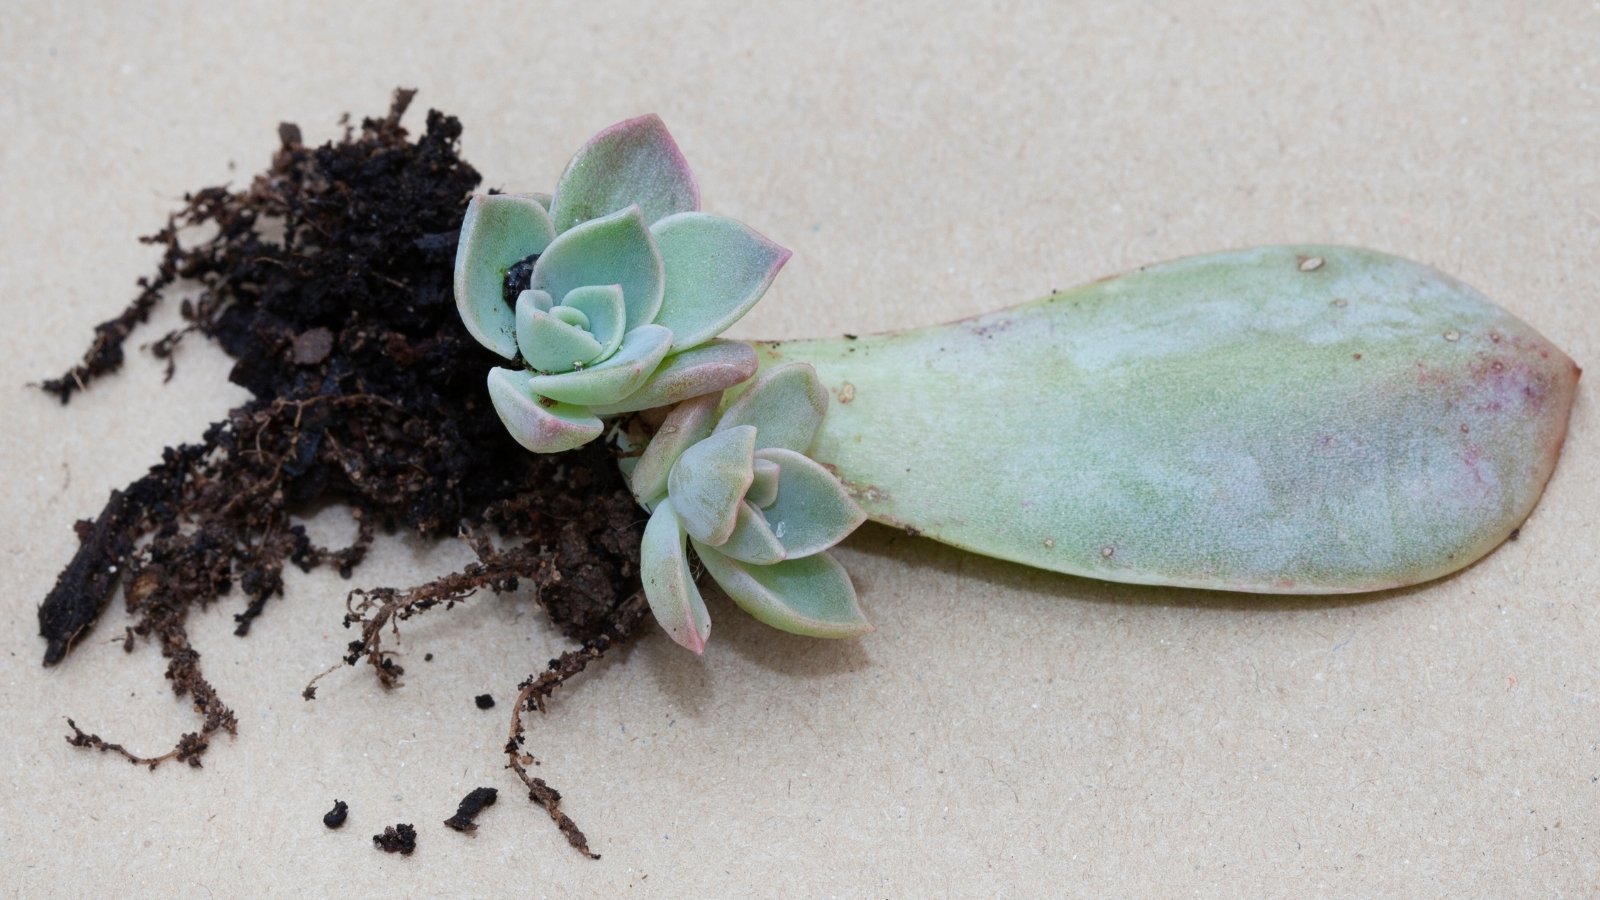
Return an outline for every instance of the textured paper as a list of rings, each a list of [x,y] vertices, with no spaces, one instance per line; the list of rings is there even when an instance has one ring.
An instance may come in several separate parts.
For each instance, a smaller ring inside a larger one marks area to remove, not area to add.
[[[603,860],[583,860],[521,795],[500,754],[513,686],[563,647],[525,596],[482,600],[408,625],[405,688],[385,693],[364,670],[335,673],[308,704],[299,689],[343,650],[342,597],[351,586],[407,585],[465,562],[465,547],[383,539],[352,582],[297,574],[244,641],[230,636],[236,597],[190,621],[209,676],[242,721],[197,771],[169,766],[153,774],[64,744],[65,716],[139,751],[159,752],[195,719],[167,690],[154,646],[123,655],[121,600],[62,667],[42,670],[34,609],[75,547],[71,523],[244,398],[216,348],[186,342],[171,384],[147,353],[64,408],[24,383],[61,372],[156,261],[133,237],[156,230],[186,189],[247,178],[266,163],[282,120],[327,140],[340,113],[379,114],[396,86],[462,118],[466,156],[494,187],[547,191],[572,150],[595,129],[647,110],[664,116],[700,177],[706,208],[750,222],[797,255],[735,337],[785,337],[880,330],[973,315],[1142,264],[1208,250],[1301,240],[1362,244],[1435,265],[1477,286],[1590,368],[1600,363],[1595,247],[1600,246],[1600,11],[1585,2],[1436,4],[802,3],[275,4],[13,4],[0,19],[0,276],[4,489],[0,757],[5,763],[0,883],[20,896],[131,895],[924,896],[1583,896],[1600,889],[1600,568],[1595,413],[1585,382],[1555,479],[1517,541],[1443,582],[1369,597],[1279,599],[1101,584],[990,561],[870,525],[840,550],[878,631],[859,642],[822,643],[776,634],[714,600],[715,638],[701,661],[655,634],[574,682],[530,730],[530,745]],[[461,795],[481,784],[502,789],[473,838],[442,827]],[[369,836],[396,821],[416,824],[420,848],[408,859],[376,852]],[[352,806],[342,832],[319,822],[336,797]],[[312,522],[326,536],[350,530],[337,510]]]

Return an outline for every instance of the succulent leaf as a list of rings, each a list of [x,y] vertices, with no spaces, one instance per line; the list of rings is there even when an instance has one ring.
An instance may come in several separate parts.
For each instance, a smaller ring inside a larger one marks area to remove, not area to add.
[[[686,350],[718,335],[744,315],[761,298],[792,253],[735,220],[706,213],[686,212],[666,217],[651,226],[665,265],[664,303],[656,320],[674,332],[674,350]]]
[[[636,203],[642,209],[649,224],[675,213],[698,209],[698,189],[687,162],[661,120],[653,114],[630,119],[607,128],[593,137],[575,154],[557,185],[550,210],[557,233],[563,233],[585,221],[602,217]]]
[[[558,452],[580,446],[599,436],[602,430],[601,421],[586,410],[542,398],[529,389],[530,374],[522,371],[494,367],[488,375],[487,382],[491,401],[502,422],[517,442],[530,451],[544,453]]]
[[[634,497],[647,508],[653,508],[657,501],[668,493],[668,474],[683,451],[711,434],[716,420],[716,412],[720,396],[714,392],[682,402],[673,408],[627,474]]]
[[[859,606],[853,585],[843,567],[826,552],[767,565],[747,565],[697,541],[695,548],[709,574],[736,603],[754,618],[780,630],[802,635],[825,638],[844,638],[860,636],[873,630]]]
[[[683,352],[669,355],[639,390],[617,403],[593,406],[591,411],[600,416],[608,416],[666,406],[709,393],[719,392],[749,378],[756,371],[757,357],[753,348],[742,342],[718,339]]]
[[[791,558],[808,556],[830,548],[844,539],[865,521],[867,515],[848,494],[834,475],[816,462],[799,453],[783,448],[768,448],[756,451],[756,461],[776,463],[782,472],[777,479],[776,497],[761,510],[766,522]]]
[[[654,616],[675,642],[698,654],[703,652],[710,630],[710,617],[688,566],[684,531],[670,501],[663,501],[650,516],[641,541],[640,554],[640,574],[648,603]]]
[[[768,565],[781,561],[790,555],[781,541],[775,534],[763,512],[747,501],[739,504],[734,528],[726,541],[716,547],[718,551],[736,560],[755,565]]]
[[[515,317],[504,301],[505,270],[528,256],[545,251],[555,235],[548,213],[534,198],[509,194],[477,194],[470,201],[460,230],[454,273],[454,293],[459,313],[468,332],[482,345],[508,359],[516,356]]]
[[[777,498],[780,470],[778,463],[765,458],[758,452],[753,463],[753,479],[751,487],[747,492],[746,499],[757,508],[765,508]]]
[[[753,455],[757,429],[747,426],[716,433],[683,451],[668,474],[669,495],[685,530],[702,543],[717,545],[726,541],[734,529],[741,502],[753,479]]]
[[[602,347],[599,359],[607,358],[618,350],[626,333],[626,316],[621,285],[589,285],[573,289],[563,298],[562,306],[582,313],[586,320],[586,329]]]
[[[560,305],[571,290],[592,285],[621,285],[626,312],[626,330],[654,321],[661,307],[664,285],[663,260],[640,209],[634,205],[601,218],[587,221],[563,233],[550,243],[534,264],[530,287],[545,291]]]
[[[757,449],[782,448],[804,453],[812,446],[828,406],[829,396],[810,364],[775,365],[762,373],[748,389],[726,409],[717,427],[718,431],[745,425],[755,425],[759,433]]]
[[[533,291],[525,291],[519,297],[516,310],[517,344],[526,362],[532,369],[543,372],[569,372],[586,365],[601,355],[603,347],[588,331],[551,312],[539,309]]]
[[[532,376],[529,388],[541,395],[561,402],[589,406],[601,403],[618,401],[638,390],[665,356],[671,341],[671,331],[656,325],[644,325],[626,334],[620,349],[612,356],[590,367],[554,374]]]
[[[1287,246],[1211,254],[1147,267],[1019,307],[939,327],[857,340],[796,341],[765,349],[767,362],[810,361],[828,387],[851,400],[833,405],[811,456],[837,470],[872,517],[974,551],[1051,570],[1116,581],[1270,593],[1338,593],[1384,589],[1426,581],[1467,566],[1502,542],[1528,516],[1556,465],[1580,375],[1571,359],[1542,335],[1462,283],[1425,266],[1372,251],[1334,246]]]

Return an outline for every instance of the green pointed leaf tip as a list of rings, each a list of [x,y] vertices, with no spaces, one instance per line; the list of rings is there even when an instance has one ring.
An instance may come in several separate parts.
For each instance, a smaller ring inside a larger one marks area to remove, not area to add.
[[[1472,563],[1505,539],[1528,516],[1554,468],[1574,401],[1579,369],[1543,336],[1463,284],[1424,266],[1373,251],[1300,245],[1211,254],[1158,265],[1068,291],[1035,303],[939,327],[857,340],[793,341],[761,348],[764,366],[810,362],[835,398],[811,455],[832,468],[874,519],[978,552],[1061,572],[1125,582],[1275,593],[1341,593],[1389,588],[1433,579]]]

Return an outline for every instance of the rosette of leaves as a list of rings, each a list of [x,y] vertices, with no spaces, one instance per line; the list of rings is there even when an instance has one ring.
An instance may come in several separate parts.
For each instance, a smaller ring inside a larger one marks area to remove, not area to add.
[[[768,625],[796,634],[833,638],[854,637],[870,631],[847,572],[827,551],[865,521],[865,514],[831,472],[808,456],[827,408],[828,394],[810,365],[790,364],[770,368],[719,415],[719,395],[706,395],[675,406],[628,474],[634,495],[651,513],[641,544],[641,577],[652,612],[676,643],[701,654],[709,636],[710,618],[692,572],[688,550],[691,546],[711,578],[745,611]]]
[[[624,121],[596,135],[573,157],[552,195],[483,194],[472,197],[462,225],[455,267],[455,298],[466,329],[485,347],[521,365],[491,369],[487,382],[494,407],[511,434],[530,451],[555,452],[579,446],[601,435],[601,417],[662,406],[723,389],[749,378],[757,370],[755,352],[745,343],[715,339],[759,300],[791,253],[732,219],[700,212],[697,186],[684,158],[660,119],[652,115]]]

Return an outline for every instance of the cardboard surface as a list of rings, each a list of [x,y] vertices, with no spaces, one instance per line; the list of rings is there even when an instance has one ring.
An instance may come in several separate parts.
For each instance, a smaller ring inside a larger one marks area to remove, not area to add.
[[[514,685],[562,647],[525,596],[483,601],[414,622],[405,632],[406,687],[386,694],[364,670],[335,673],[308,704],[299,689],[342,652],[342,599],[348,587],[410,584],[465,562],[464,547],[384,539],[353,581],[297,574],[245,641],[230,636],[237,597],[191,620],[208,674],[242,721],[197,771],[169,766],[153,774],[64,745],[65,717],[137,749],[160,750],[194,718],[167,690],[155,647],[121,653],[121,600],[64,666],[42,670],[34,610],[76,545],[70,524],[243,398],[214,347],[186,343],[170,385],[147,353],[64,409],[24,383],[61,372],[156,260],[134,237],[155,230],[186,189],[247,178],[267,162],[279,120],[331,138],[339,113],[379,114],[398,85],[464,121],[466,157],[497,187],[546,190],[588,133],[644,110],[662,113],[697,171],[708,209],[746,220],[797,255],[735,337],[783,337],[880,330],[980,313],[1144,263],[1207,250],[1300,240],[1362,244],[1436,265],[1483,290],[1593,370],[1600,358],[1594,263],[1600,232],[1600,11],[1585,2],[1443,4],[796,3],[685,4],[13,4],[0,19],[0,271],[4,566],[0,882],[18,895],[376,894],[966,896],[1587,895],[1600,886],[1600,570],[1595,408],[1585,382],[1555,479],[1517,541],[1443,582],[1363,599],[1279,599],[1119,586],[1034,572],[868,526],[840,550],[879,631],[855,643],[820,643],[774,633],[715,601],[716,637],[701,661],[656,634],[570,685],[529,735],[548,777],[604,859],[583,860],[520,794],[499,753]],[[438,824],[479,784],[503,791],[473,838]],[[421,846],[410,859],[376,853],[368,837],[398,821],[417,823]],[[336,796],[352,804],[346,829],[328,833],[318,821]],[[312,523],[326,535],[350,529],[335,510]],[[484,713],[471,700],[487,690],[504,702]]]

